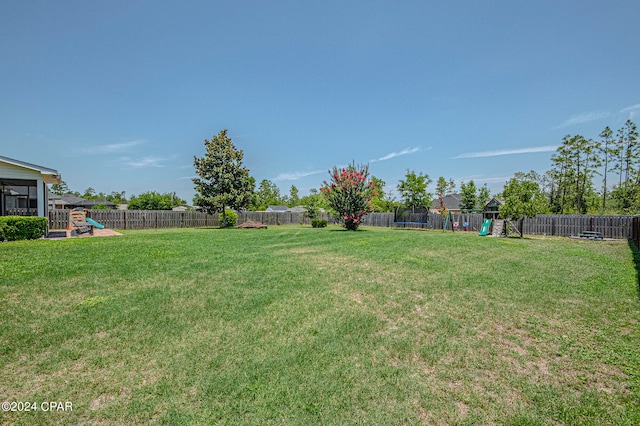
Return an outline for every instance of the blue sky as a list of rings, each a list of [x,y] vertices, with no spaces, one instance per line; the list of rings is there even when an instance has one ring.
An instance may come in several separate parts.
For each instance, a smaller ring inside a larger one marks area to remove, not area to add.
[[[332,165],[369,162],[371,173],[387,182],[386,190],[394,189],[408,169],[459,181],[473,180],[497,193],[516,171],[547,171],[552,153],[567,133],[596,138],[605,125],[617,130],[626,119],[640,115],[640,49],[638,29],[639,1],[348,1],[113,1],[105,2],[29,0],[0,2],[0,155],[57,169],[72,190],[125,191],[128,196],[148,191],[174,192],[191,203],[193,195],[193,157],[204,155],[204,141],[226,128],[238,148],[244,150],[244,163],[257,182],[269,178],[285,193],[295,184],[303,195],[320,186]]]

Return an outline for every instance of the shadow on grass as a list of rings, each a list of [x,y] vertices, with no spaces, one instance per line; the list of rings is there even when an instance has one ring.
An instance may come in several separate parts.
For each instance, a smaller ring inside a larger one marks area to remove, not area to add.
[[[633,257],[634,265],[636,272],[636,281],[638,298],[640,302],[640,251],[633,240],[628,240],[628,244],[632,253]]]

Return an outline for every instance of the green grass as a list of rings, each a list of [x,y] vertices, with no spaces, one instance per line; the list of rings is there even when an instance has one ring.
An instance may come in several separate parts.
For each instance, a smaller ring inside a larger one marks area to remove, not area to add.
[[[627,424],[640,425],[640,312],[635,252],[624,242],[595,242],[553,238],[497,239],[479,237],[472,233],[447,233],[366,228],[354,233],[337,228],[271,227],[266,230],[182,229],[127,232],[120,237],[0,243],[0,401],[71,401],[73,412],[0,412],[0,424],[380,424]]]

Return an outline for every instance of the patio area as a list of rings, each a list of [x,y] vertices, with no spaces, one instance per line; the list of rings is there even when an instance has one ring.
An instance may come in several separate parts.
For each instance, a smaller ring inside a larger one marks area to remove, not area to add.
[[[122,234],[118,232],[111,229],[101,229],[93,228],[93,236],[89,233],[81,234],[77,236],[71,236],[70,230],[62,229],[54,230],[50,230],[48,235],[45,239],[52,240],[56,240],[68,238],[81,238],[96,237],[100,237],[121,236]]]

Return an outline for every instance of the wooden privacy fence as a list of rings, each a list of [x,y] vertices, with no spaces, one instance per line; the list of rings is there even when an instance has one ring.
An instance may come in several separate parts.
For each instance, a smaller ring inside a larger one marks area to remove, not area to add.
[[[176,212],[172,211],[138,210],[91,210],[88,216],[108,228],[113,229],[129,230],[159,228],[194,227],[219,226],[218,217],[195,211]],[[51,210],[49,213],[49,225],[50,229],[66,229],[69,216],[69,210]]]
[[[521,219],[516,226],[521,226],[525,234],[565,236],[576,235],[584,231],[597,231],[607,238],[633,239],[640,245],[640,216],[592,216],[570,215],[539,215],[534,218]],[[94,220],[112,229],[132,230],[139,229],[219,226],[218,215],[211,215],[195,211],[176,212],[172,211],[126,210],[91,210],[89,216]],[[303,213],[285,212],[262,212],[246,211],[238,213],[238,224],[248,221],[256,221],[269,225],[287,225],[310,224],[310,220]],[[466,230],[474,232],[479,231],[484,217],[480,214],[453,214],[447,228],[451,231],[453,222],[458,222],[458,229],[462,230],[465,222],[469,223]],[[368,226],[391,227],[394,223],[394,213],[371,213],[363,217],[363,225]],[[50,210],[49,215],[49,229],[66,229],[70,210]],[[443,229],[444,220],[438,213],[424,214],[419,227],[433,229]],[[336,223],[328,213],[322,213],[320,218]]]
[[[599,232],[606,238],[631,239],[636,235],[640,244],[640,216],[603,216],[569,215],[538,215],[534,218],[525,218],[516,222],[518,228],[522,227],[524,234],[563,236],[579,235],[582,231],[594,231]],[[467,230],[476,232],[480,230],[483,220],[483,214],[466,214],[452,214],[447,229],[451,231],[453,223],[458,222],[458,230],[462,230],[466,221],[467,225]],[[374,213],[365,216],[363,224],[373,226],[393,226],[393,213]],[[443,229],[445,220],[440,214],[429,213],[415,220],[421,223],[421,228],[438,229]],[[404,225],[402,227],[412,227]]]
[[[164,228],[197,227],[219,226],[218,216],[195,211],[178,212],[161,210],[91,210],[87,216],[111,229],[132,230],[141,229]],[[257,221],[269,225],[311,224],[310,219],[305,217],[303,213],[285,212],[281,213],[275,212],[259,212],[247,211],[238,213],[238,224],[248,221]],[[66,229],[69,217],[69,210],[56,209],[49,212],[49,229]],[[332,223],[332,219],[328,213],[322,213],[320,217]]]
[[[640,249],[640,216],[634,216],[632,220],[632,236],[631,238],[634,242],[636,247]]]
[[[256,221],[268,225],[288,225],[311,224],[311,220],[303,215],[305,214],[298,212],[269,212],[249,211],[246,211],[238,213],[238,225],[247,221]],[[329,223],[333,223],[333,220],[328,213],[321,213],[319,218],[327,220]]]
[[[600,232],[604,238],[609,238],[630,239],[633,235],[633,226],[634,216],[594,216],[572,215],[539,215],[534,218],[527,218],[523,219],[523,232],[526,234],[535,234],[565,236],[578,235],[584,231],[591,231]]]

